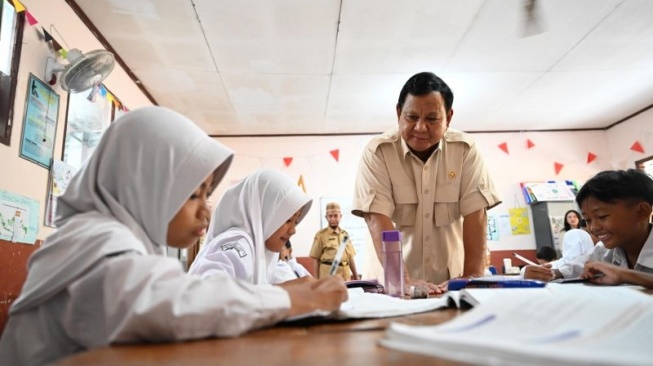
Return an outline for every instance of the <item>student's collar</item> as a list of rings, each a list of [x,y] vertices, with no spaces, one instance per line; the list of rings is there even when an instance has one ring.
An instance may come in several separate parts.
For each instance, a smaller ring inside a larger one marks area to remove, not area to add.
[[[637,260],[637,264],[639,264],[648,268],[653,268],[653,225],[649,223],[649,233],[648,237],[643,246],[641,250]]]

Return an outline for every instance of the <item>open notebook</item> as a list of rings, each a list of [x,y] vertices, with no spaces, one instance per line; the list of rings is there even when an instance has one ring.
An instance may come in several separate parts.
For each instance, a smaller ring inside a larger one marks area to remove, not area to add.
[[[436,326],[413,326],[392,322],[380,343],[384,347],[475,364],[520,365],[652,365],[651,340],[653,336],[653,297],[628,287],[609,287],[551,284],[541,289],[468,289],[474,297],[485,296],[473,309],[450,321]]]
[[[335,320],[373,318],[379,318],[399,316],[430,311],[448,306],[448,297],[420,299],[402,299],[389,296],[384,294],[364,292],[364,288],[348,288],[349,299],[341,305],[340,309],[336,312],[318,311],[287,319],[286,322],[293,322],[304,319],[317,317]]]

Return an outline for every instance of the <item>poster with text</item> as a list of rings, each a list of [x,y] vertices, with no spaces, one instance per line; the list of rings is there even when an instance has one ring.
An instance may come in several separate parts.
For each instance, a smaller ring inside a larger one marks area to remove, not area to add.
[[[51,227],[57,227],[54,223],[54,219],[56,212],[57,200],[65,191],[69,183],[77,169],[57,159],[53,159],[50,175],[49,189],[47,198],[44,222],[44,225]]]
[[[530,223],[528,214],[528,210],[525,208],[513,208],[509,210],[512,235],[527,235],[531,233],[530,227]]]
[[[30,74],[28,81],[25,110],[20,148],[20,157],[24,158],[48,169],[50,168],[54,148],[55,140],[56,126],[58,118],[59,102],[59,95],[55,93],[52,89],[32,74]]]
[[[27,197],[3,190],[0,190],[0,239],[17,243],[35,244],[39,226],[38,224],[39,206],[39,202]]]

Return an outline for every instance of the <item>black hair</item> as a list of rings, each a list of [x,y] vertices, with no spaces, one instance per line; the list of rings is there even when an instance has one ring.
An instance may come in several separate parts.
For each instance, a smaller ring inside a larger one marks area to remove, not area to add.
[[[612,170],[600,172],[586,182],[577,193],[576,201],[580,207],[583,202],[591,197],[604,202],[611,203],[618,201],[625,201],[638,202],[643,201],[653,205],[653,179],[647,173],[634,169],[626,170]]]
[[[572,212],[576,214],[579,220],[579,228],[580,226],[580,220],[582,220],[582,215],[577,211],[572,209],[567,211],[564,216],[563,230],[566,231],[573,229],[567,220],[567,215]]]
[[[581,219],[579,223],[579,228],[584,229],[588,228],[587,227],[587,223],[585,219]]]
[[[555,249],[549,246],[543,246],[539,248],[538,248],[536,252],[536,258],[550,262],[557,259],[557,254],[555,250]]]
[[[454,98],[453,93],[449,87],[441,78],[430,72],[422,72],[414,75],[406,81],[400,93],[397,105],[397,109],[401,111],[403,107],[408,94],[415,96],[421,96],[426,95],[432,92],[439,92],[444,100],[445,105],[445,109],[448,113],[451,110]]]

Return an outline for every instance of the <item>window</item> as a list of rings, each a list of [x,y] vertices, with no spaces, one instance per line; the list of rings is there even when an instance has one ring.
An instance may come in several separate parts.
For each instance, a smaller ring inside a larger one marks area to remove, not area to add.
[[[13,113],[17,79],[18,68],[22,43],[23,31],[25,20],[24,12],[17,13],[12,5],[6,0],[0,0],[0,143],[9,145],[11,134]]]

